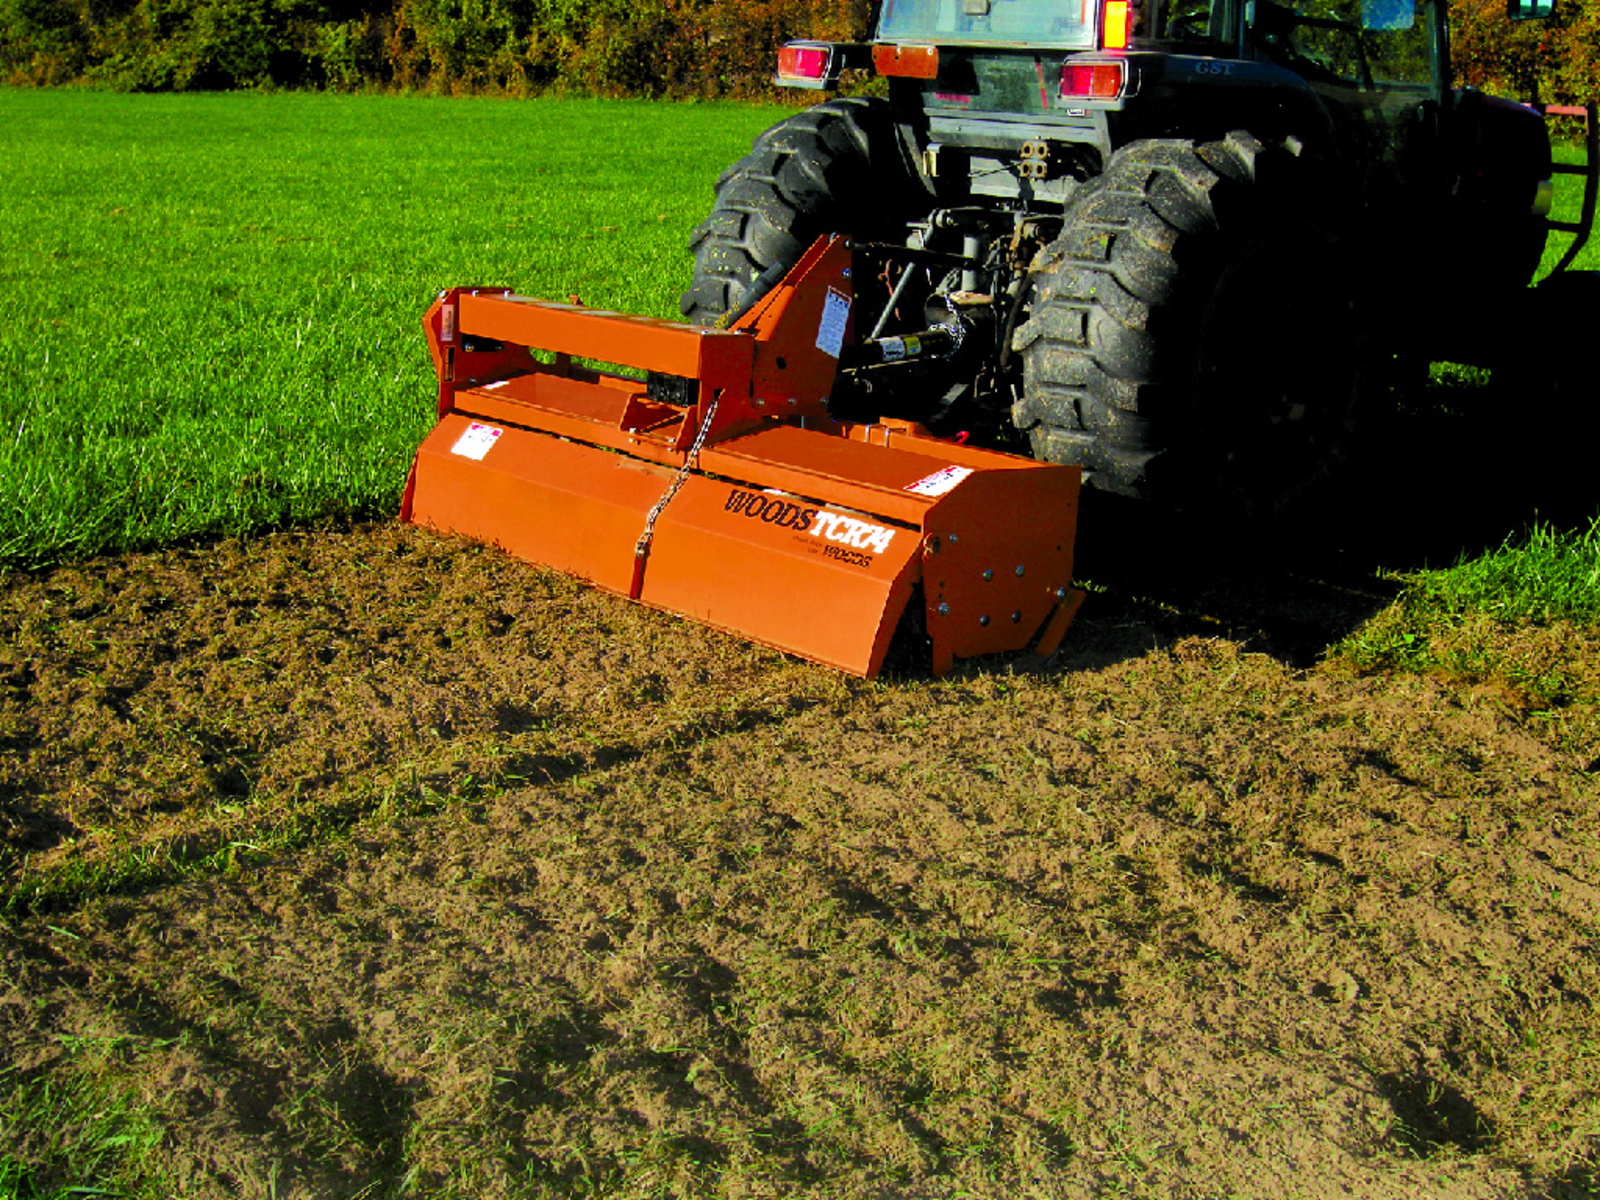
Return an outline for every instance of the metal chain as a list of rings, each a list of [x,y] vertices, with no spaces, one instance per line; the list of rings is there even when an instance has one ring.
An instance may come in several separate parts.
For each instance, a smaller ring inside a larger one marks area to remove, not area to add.
[[[720,391],[713,398],[683,464],[661,497],[648,514],[646,522],[635,549],[636,562],[643,559],[648,553],[653,537],[654,528],[658,518],[688,478],[705,442],[720,400]],[[640,573],[636,566],[635,575],[635,587],[637,588]]]

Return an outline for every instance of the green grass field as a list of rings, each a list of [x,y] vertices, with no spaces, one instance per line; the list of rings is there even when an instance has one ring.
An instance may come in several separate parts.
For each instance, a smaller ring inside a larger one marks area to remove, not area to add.
[[[0,335],[0,562],[27,566],[200,535],[396,509],[410,456],[429,423],[432,381],[419,318],[442,287],[477,282],[670,316],[688,274],[687,235],[709,206],[711,182],[781,110],[744,105],[686,106],[640,102],[440,100],[284,95],[120,96],[94,93],[1,91],[0,118],[8,132],[8,168],[0,182],[0,256],[7,321]]]

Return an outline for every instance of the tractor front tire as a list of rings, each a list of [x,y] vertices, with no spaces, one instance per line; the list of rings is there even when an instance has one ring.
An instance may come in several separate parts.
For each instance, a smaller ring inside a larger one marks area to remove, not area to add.
[[[1350,448],[1358,402],[1369,383],[1355,281],[1346,246],[1325,220],[1304,164],[1287,147],[1268,147],[1247,133],[1235,133],[1216,143],[1150,139],[1125,146],[1068,204],[1061,235],[1034,261],[1031,314],[1012,342],[1024,362],[1023,392],[1011,415],[1039,459],[1080,465],[1090,486],[1180,509],[1220,509],[1244,517],[1277,517],[1318,493]]]
[[[750,153],[727,169],[717,180],[713,211],[695,230],[689,243],[695,259],[692,284],[680,299],[680,312],[693,323],[710,324],[741,306],[752,283],[772,265],[792,266],[819,236],[839,233],[858,238],[904,238],[906,222],[931,204],[913,165],[908,146],[885,101],[849,98],[831,100],[784,120],[758,136]]]

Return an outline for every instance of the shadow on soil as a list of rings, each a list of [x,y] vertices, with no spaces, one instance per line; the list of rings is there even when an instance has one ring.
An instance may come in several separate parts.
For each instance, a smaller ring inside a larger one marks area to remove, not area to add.
[[[1593,1200],[1600,1195],[1600,1174],[1592,1165],[1574,1165],[1556,1176],[1537,1185],[1529,1192],[1530,1200]]]
[[[354,1026],[337,1019],[307,1033],[306,1041],[322,1064],[337,1064],[313,1082],[283,1067],[262,1062],[256,1046],[238,1043],[235,1035],[209,1021],[199,1024],[153,994],[142,993],[138,1006],[122,1014],[137,1038],[173,1048],[162,1083],[169,1112],[193,1128],[180,1157],[221,1170],[244,1193],[260,1187],[262,1180],[230,1175],[230,1166],[244,1166],[230,1139],[242,1131],[248,1141],[266,1149],[273,1168],[265,1189],[271,1194],[302,1194],[301,1187],[316,1195],[352,1194],[374,1179],[399,1179],[404,1166],[406,1137],[416,1122],[415,1088],[369,1057]],[[223,989],[224,1000],[250,999],[246,993],[235,996]]]
[[[1472,1153],[1489,1148],[1497,1135],[1495,1127],[1466,1096],[1453,1086],[1436,1081],[1421,1071],[1407,1075],[1384,1075],[1376,1081],[1378,1091],[1389,1104],[1396,1119],[1391,1135],[1405,1150],[1424,1156],[1442,1150],[1452,1149]]]
[[[1272,527],[1243,530],[1203,511],[1165,520],[1130,502],[1086,491],[1079,518],[1075,574],[1094,588],[1068,643],[1074,665],[1104,665],[1187,636],[1223,636],[1303,669],[1393,601],[1402,588],[1383,574],[1447,566],[1498,547],[1540,521],[1561,528],[1586,528],[1600,504],[1593,462],[1582,463],[1496,418],[1509,406],[1486,388],[1469,413],[1443,413],[1451,393],[1436,388],[1420,414],[1389,416],[1366,427],[1362,454],[1347,468],[1317,511]]]

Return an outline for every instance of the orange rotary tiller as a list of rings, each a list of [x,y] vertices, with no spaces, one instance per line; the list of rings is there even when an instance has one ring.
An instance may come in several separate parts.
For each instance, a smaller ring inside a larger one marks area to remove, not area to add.
[[[603,588],[855,674],[875,675],[918,588],[935,673],[946,672],[957,658],[1024,649],[1054,652],[1082,597],[1071,585],[1079,470],[941,440],[908,423],[844,424],[827,415],[840,354],[854,337],[850,243],[843,237],[821,238],[774,288],[723,330],[528,299],[500,289],[451,289],[433,304],[424,321],[439,379],[438,423],[417,451],[401,519],[497,545],[517,557],[573,574]],[[622,366],[597,370],[579,359]]]

